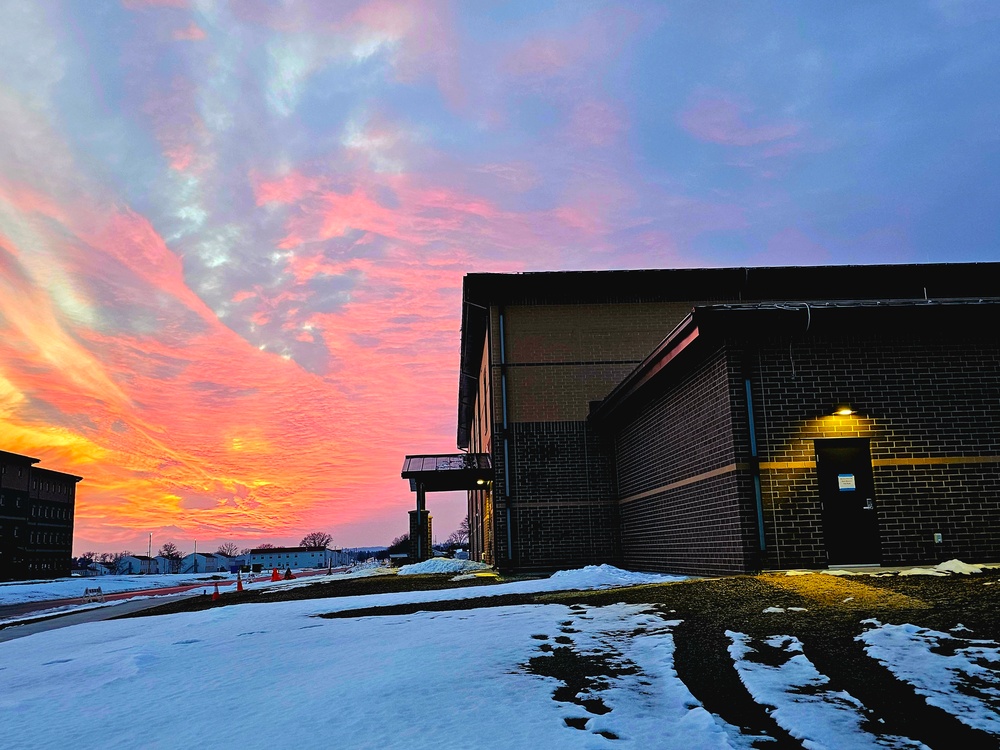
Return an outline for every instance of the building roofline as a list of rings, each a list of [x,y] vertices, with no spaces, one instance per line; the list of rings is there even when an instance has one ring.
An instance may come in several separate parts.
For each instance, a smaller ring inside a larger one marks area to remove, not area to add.
[[[0,450],[0,461],[6,461],[8,460],[22,462],[20,463],[34,464],[39,463],[41,459],[30,457],[25,455],[7,451]]]
[[[32,466],[32,473],[51,475],[67,480],[72,480],[75,482],[83,481],[83,477],[55,470],[37,466]]]
[[[700,268],[585,271],[551,271],[516,273],[471,273],[464,276],[458,398],[457,447],[468,448],[482,352],[486,340],[489,308],[509,304],[572,304],[606,302],[690,301],[694,303],[827,299],[833,290],[843,290],[843,299],[904,299],[915,300],[993,295],[992,279],[1000,272],[1000,262],[956,263]]]
[[[627,376],[601,401],[593,403],[590,417],[598,421],[607,419],[665,369],[698,338],[711,335],[716,338],[727,333],[740,333],[758,336],[781,331],[807,333],[815,326],[828,327],[831,323],[852,319],[868,325],[875,323],[898,325],[902,322],[913,323],[915,318],[926,327],[932,324],[950,327],[986,309],[995,316],[1000,315],[1000,297],[974,297],[940,300],[806,300],[764,303],[743,303],[696,306],[688,316]]]

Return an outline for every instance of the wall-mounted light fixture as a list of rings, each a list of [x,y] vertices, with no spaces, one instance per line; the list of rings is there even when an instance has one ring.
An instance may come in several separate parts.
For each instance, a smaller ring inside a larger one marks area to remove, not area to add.
[[[846,404],[842,404],[837,406],[833,413],[838,416],[849,416],[855,413],[851,406]]]
[[[482,479],[477,479],[476,482],[477,485],[484,485],[486,482],[486,480]]]

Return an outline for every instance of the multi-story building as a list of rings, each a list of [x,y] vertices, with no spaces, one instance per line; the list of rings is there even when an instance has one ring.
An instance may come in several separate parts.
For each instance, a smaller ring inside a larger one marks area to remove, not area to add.
[[[704,574],[844,564],[904,564],[960,556],[983,560],[1000,560],[1000,356],[998,263],[834,267],[705,269],[467,275],[464,284],[458,436],[460,449],[491,456],[493,480],[468,494],[471,554],[507,570],[531,571],[609,562],[642,569]]]
[[[65,576],[70,575],[76,490],[80,477],[35,466],[39,459],[0,450],[0,580],[16,580]]]

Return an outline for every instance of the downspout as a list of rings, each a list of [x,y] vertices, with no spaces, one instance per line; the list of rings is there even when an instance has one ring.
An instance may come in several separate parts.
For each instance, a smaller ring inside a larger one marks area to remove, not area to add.
[[[508,561],[513,559],[512,547],[510,473],[508,425],[508,412],[507,389],[505,343],[505,318],[502,306],[499,310],[499,337],[503,431],[504,488],[507,540],[507,557]]]
[[[764,552],[766,548],[762,502],[762,494],[760,476],[760,466],[753,411],[753,398],[751,380],[749,376],[745,376],[744,380],[747,409],[751,459],[750,466],[754,490],[755,503],[758,537],[758,547],[760,552]]]

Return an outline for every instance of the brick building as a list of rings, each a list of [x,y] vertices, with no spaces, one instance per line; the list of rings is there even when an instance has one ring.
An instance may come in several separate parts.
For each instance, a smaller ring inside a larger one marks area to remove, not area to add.
[[[38,459],[0,450],[0,580],[14,580],[68,576],[70,572],[76,484],[83,479],[77,476],[37,467]]]
[[[638,569],[707,574],[843,564],[900,564],[958,557],[1000,560],[1000,440],[994,432],[1000,413],[1000,298],[991,296],[1000,264],[921,265],[495,274],[469,274],[464,283],[458,447],[492,457],[493,482],[468,495],[472,554],[508,570],[540,570],[612,561]]]

